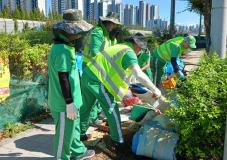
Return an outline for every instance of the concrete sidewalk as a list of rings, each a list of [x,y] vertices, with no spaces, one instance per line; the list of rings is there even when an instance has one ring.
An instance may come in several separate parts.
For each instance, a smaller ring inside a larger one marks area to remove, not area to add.
[[[10,139],[6,139],[0,142],[0,160],[52,160],[53,158],[53,143],[54,127],[52,119],[48,119],[39,124],[36,124],[34,129],[27,130],[27,131],[16,136],[16,138]],[[198,66],[199,58],[203,55],[204,51],[199,50],[201,51],[193,51],[182,60],[186,63],[186,70],[191,70]]]
[[[189,53],[185,56],[182,56],[181,58],[182,60],[185,64],[185,70],[187,71],[191,71],[199,66],[199,62],[201,57],[204,55],[205,51],[206,50],[196,50],[198,51],[193,51]]]
[[[10,139],[6,139],[0,142],[0,160],[41,160],[39,159],[46,160],[52,160],[53,158],[53,144],[54,126],[52,122],[52,119],[48,119],[39,124],[36,124],[34,129],[31,129],[16,136],[16,138]]]

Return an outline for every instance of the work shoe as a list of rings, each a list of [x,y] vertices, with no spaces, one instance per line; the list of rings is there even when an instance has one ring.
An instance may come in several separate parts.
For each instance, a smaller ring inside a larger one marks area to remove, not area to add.
[[[80,140],[82,141],[86,141],[92,138],[92,135],[90,134],[86,134],[84,135],[80,135]]]
[[[87,150],[84,154],[78,157],[74,158],[71,159],[74,160],[84,160],[89,158],[93,158],[91,157],[95,156],[95,151],[93,150]]]
[[[119,156],[124,155],[125,151],[126,147],[125,149],[125,144],[123,143],[116,142],[112,140],[111,139],[111,143],[107,144],[107,148],[112,152],[113,152],[117,153],[115,154]]]

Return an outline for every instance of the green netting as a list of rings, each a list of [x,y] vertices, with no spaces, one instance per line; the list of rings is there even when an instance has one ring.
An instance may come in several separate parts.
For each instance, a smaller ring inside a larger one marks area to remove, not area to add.
[[[21,81],[12,78],[10,82],[10,95],[7,99],[0,103],[0,129],[2,129],[6,123],[11,122],[13,122],[22,121],[28,118],[30,118],[43,111],[47,109],[47,78],[43,76],[37,76],[37,77],[34,82],[30,81]]]

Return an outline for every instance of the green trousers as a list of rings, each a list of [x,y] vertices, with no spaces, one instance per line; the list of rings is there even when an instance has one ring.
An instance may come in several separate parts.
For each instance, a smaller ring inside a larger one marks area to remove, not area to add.
[[[102,111],[101,105],[97,99],[91,110],[89,117],[89,121],[93,123],[95,123],[98,119],[99,112],[100,114]]]
[[[151,70],[153,73],[153,81],[156,86],[159,86],[161,82],[161,79],[164,74],[164,73],[163,69],[166,63],[162,61],[155,57],[152,57],[151,60]]]
[[[55,160],[70,160],[70,157],[78,157],[85,153],[87,149],[84,145],[80,140],[80,117],[79,117],[75,120],[71,120],[66,117],[66,113],[64,112],[51,112],[53,117],[55,126],[54,145],[54,154]]]
[[[89,77],[94,77],[93,73],[89,71],[89,74],[83,73],[81,84],[82,95],[83,103],[82,107],[80,109],[81,123],[81,135],[85,134],[88,128],[89,122],[89,118],[90,112],[93,106],[97,99],[99,101],[104,112],[107,118],[108,123],[112,140],[117,141],[115,142],[123,143],[123,139],[121,127],[121,123],[119,109],[117,104],[115,103],[114,98],[98,80],[93,80]]]

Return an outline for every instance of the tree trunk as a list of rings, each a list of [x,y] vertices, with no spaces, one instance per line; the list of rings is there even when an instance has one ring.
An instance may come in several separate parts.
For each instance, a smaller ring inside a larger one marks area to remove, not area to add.
[[[211,34],[210,36],[211,32],[210,34],[211,30],[211,15],[209,14],[205,15],[204,16],[204,22],[206,34],[207,39],[206,40],[206,49],[208,52],[209,54],[209,51],[211,43]]]
[[[209,0],[204,2],[205,7],[204,20],[204,24],[206,32],[206,38],[207,36],[206,43],[206,48],[208,54],[210,50],[211,40],[211,34],[210,36],[211,32],[211,12],[212,4],[212,0]]]

